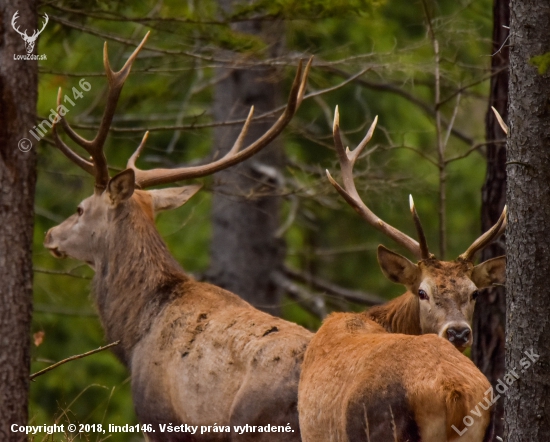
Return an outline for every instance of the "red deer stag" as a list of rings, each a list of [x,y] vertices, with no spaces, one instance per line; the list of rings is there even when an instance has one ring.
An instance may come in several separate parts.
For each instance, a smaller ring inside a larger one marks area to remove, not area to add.
[[[468,358],[459,352],[447,341],[432,334],[417,336],[389,333],[381,326],[364,315],[349,313],[334,313],[327,318],[312,339],[305,354],[299,386],[299,413],[302,442],[480,442],[490,437],[491,387],[489,382]]]
[[[106,107],[96,137],[90,141],[77,134],[61,116],[60,121],[67,135],[91,155],[90,161],[73,151],[59,136],[54,125],[53,134],[57,147],[72,161],[95,177],[95,193],[80,203],[75,214],[47,232],[44,244],[56,258],[71,257],[89,264],[95,271],[93,290],[100,318],[109,341],[121,340],[114,352],[131,372],[134,405],[140,423],[152,425],[147,435],[151,441],[233,440],[248,441],[300,441],[297,411],[297,395],[300,367],[311,333],[301,327],[257,310],[237,296],[213,285],[197,282],[187,275],[171,255],[155,227],[154,217],[157,212],[179,207],[200,189],[199,185],[145,191],[146,187],[206,176],[235,164],[251,156],[275,138],[289,122],[302,100],[311,60],[303,72],[300,62],[286,108],[274,125],[259,139],[241,150],[241,146],[252,116],[252,110],[233,147],[225,156],[206,165],[173,169],[140,170],[135,165],[148,134],[128,162],[126,170],[110,178],[103,146],[110,127],[121,90],[136,57],[146,40],[146,36],[119,72],[114,73],[109,64],[106,43],[104,49],[104,62],[109,89]],[[274,431],[288,431],[284,436]],[[235,433],[234,426],[242,426]]]
[[[425,236],[411,196],[410,204],[414,222],[419,238],[419,242],[384,222],[373,213],[361,199],[356,189],[353,178],[353,165],[371,138],[377,122],[376,118],[361,143],[352,152],[348,148],[344,149],[340,133],[338,107],[336,107],[333,130],[334,141],[342,172],[343,187],[336,182],[327,170],[327,175],[330,182],[359,215],[371,225],[410,251],[420,261],[416,264],[379,244],[378,251],[378,261],[385,276],[392,281],[404,285],[407,289],[406,293],[388,303],[370,308],[364,315],[378,323],[389,332],[415,335],[433,333],[447,339],[462,352],[472,344],[471,323],[476,299],[481,288],[505,283],[505,256],[499,257],[488,260],[476,266],[473,262],[476,253],[485,247],[504,232],[506,224],[506,207],[495,225],[471,244],[469,248],[454,261],[440,261],[429,252]]]

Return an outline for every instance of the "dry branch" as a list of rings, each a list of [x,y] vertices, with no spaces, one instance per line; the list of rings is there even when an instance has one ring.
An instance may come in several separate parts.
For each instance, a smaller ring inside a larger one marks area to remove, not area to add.
[[[339,286],[307,273],[298,271],[287,266],[285,266],[283,270],[288,277],[296,281],[307,284],[314,288],[325,292],[333,296],[339,297],[358,304],[370,306],[382,304],[388,301],[376,295],[359,291],[347,289]]]
[[[118,345],[121,341],[119,340],[99,348],[82,354],[76,355],[70,357],[60,361],[50,366],[31,375],[30,374],[30,379],[32,380],[37,377],[42,375],[66,363],[74,360],[83,358],[102,351],[111,347]]]
[[[317,296],[305,290],[294,283],[282,272],[275,271],[271,276],[272,281],[289,295],[293,299],[300,303],[301,306],[316,317],[322,320],[327,314],[325,303],[323,298],[317,294]]]

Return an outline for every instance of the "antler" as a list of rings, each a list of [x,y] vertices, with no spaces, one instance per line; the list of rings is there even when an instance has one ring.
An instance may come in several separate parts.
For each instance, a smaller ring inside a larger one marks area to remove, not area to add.
[[[371,225],[410,251],[416,258],[421,259],[428,257],[427,246],[424,254],[423,247],[415,240],[383,221],[372,212],[361,199],[356,189],[353,178],[353,167],[357,159],[371,138],[379,117],[376,117],[366,135],[359,145],[352,152],[348,148],[344,149],[340,133],[339,120],[338,106],[336,106],[333,128],[333,136],[336,149],[339,159],[344,187],[342,188],[332,177],[328,169],[326,172],[330,182],[343,197],[354,209],[357,213]],[[410,210],[414,210],[414,206]]]
[[[419,245],[422,259],[427,259],[435,257],[430,253],[428,248],[426,236],[425,236],[422,225],[415,206],[412,195],[409,195],[410,208],[413,219],[417,232],[419,239]]]
[[[501,215],[493,227],[483,234],[477,239],[471,245],[464,253],[460,255],[458,259],[472,261],[476,253],[481,250],[487,246],[494,240],[504,233],[506,227],[507,219],[507,206],[505,206],[503,210]]]
[[[24,33],[19,31],[19,27],[18,25],[16,29],[16,25],[15,23],[16,21],[19,17],[18,11],[17,10],[13,17],[11,23],[14,30],[23,37],[27,37],[28,39],[28,35],[26,33],[26,29]]]
[[[274,140],[290,121],[303,100],[307,78],[312,62],[311,57],[302,73],[302,62],[300,61],[285,110],[271,128],[257,140],[241,151],[242,144],[252,119],[254,108],[252,107],[240,133],[232,148],[221,158],[206,165],[171,169],[162,169],[142,170],[137,168],[135,163],[145,145],[149,132],[146,132],[138,148],[128,161],[127,167],[134,170],[136,178],[136,185],[142,188],[188,179],[206,176],[236,164],[250,157]],[[129,58],[121,70],[115,73],[111,68],[109,64],[106,42],[104,48],[104,64],[109,86],[109,90],[106,107],[97,134],[93,140],[86,140],[73,130],[62,115],[58,115],[52,127],[53,136],[57,147],[73,162],[87,172],[95,176],[95,183],[96,193],[102,193],[106,187],[109,179],[107,164],[103,149],[123,85],[130,72],[133,62],[149,36],[148,32],[142,41]],[[85,149],[91,156],[91,162],[76,153],[58,137],[56,125],[60,120],[67,134],[73,141]],[[61,106],[61,88],[58,93],[57,106]]]
[[[460,255],[458,259],[467,260],[472,261],[476,253],[486,247],[493,241],[503,234],[506,228],[507,220],[507,206],[505,206],[501,215],[493,227],[476,239],[468,249],[464,253]],[[509,129],[499,113],[492,105],[491,107],[504,133],[508,134]]]
[[[501,128],[506,135],[508,134],[509,129],[502,117],[495,107],[491,106],[491,108],[493,111]]]
[[[338,105],[335,111],[333,130],[334,141],[342,172],[343,188],[334,180],[327,169],[326,173],[330,182],[359,215],[363,217],[368,223],[406,248],[419,259],[428,259],[434,257],[429,251],[425,235],[413,201],[410,195],[410,209],[420,241],[418,242],[383,221],[372,212],[361,199],[356,189],[353,178],[353,165],[371,138],[379,117],[375,118],[366,136],[356,148],[351,152],[348,147],[344,149],[340,133]],[[493,227],[478,238],[472,244],[458,259],[472,261],[476,253],[504,233],[506,226],[506,218],[507,210],[506,205],[500,217]]]
[[[105,41],[104,48],[103,59],[109,87],[107,102],[98,131],[93,140],[89,140],[85,139],[76,133],[69,125],[63,116],[59,114],[54,123],[52,129],[54,140],[58,148],[72,161],[87,172],[95,176],[95,192],[101,194],[104,190],[109,180],[109,175],[107,161],[103,149],[116,108],[123,85],[129,74],[133,63],[139,52],[143,47],[149,36],[149,31],[135,50],[128,59],[120,71],[114,72],[111,68],[108,57],[107,43]],[[76,153],[61,140],[57,134],[56,125],[60,120],[64,130],[71,139],[77,144],[84,148],[91,156],[91,162],[85,159]],[[61,87],[58,93],[57,102],[58,110],[61,103]]]
[[[240,133],[232,148],[221,158],[206,165],[168,169],[156,168],[158,169],[144,170],[138,169],[135,164],[144,146],[148,136],[148,131],[144,136],[138,148],[128,161],[127,167],[134,170],[136,178],[136,184],[142,188],[194,178],[207,176],[241,162],[250,157],[274,140],[290,121],[303,100],[307,78],[313,58],[309,59],[302,76],[302,61],[300,61],[285,110],[271,128],[257,140],[242,150],[241,146],[250,125],[255,107],[252,107]]]

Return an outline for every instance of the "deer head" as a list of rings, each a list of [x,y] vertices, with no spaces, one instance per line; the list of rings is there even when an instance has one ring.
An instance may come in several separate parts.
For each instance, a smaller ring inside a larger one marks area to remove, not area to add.
[[[419,240],[417,241],[386,223],[374,214],[360,198],[353,180],[353,165],[371,138],[377,123],[376,117],[365,137],[354,150],[344,149],[340,133],[338,106],[335,112],[333,131],[334,141],[342,173],[343,187],[338,184],[327,170],[328,179],[344,199],[368,223],[410,251],[419,261],[415,264],[405,257],[389,250],[382,245],[378,246],[378,261],[385,276],[392,281],[404,285],[410,293],[414,294],[418,303],[419,319],[419,328],[421,333],[435,333],[448,340],[462,351],[472,344],[471,323],[476,299],[481,288],[505,283],[505,256],[494,258],[478,265],[474,265],[475,254],[501,235],[505,231],[506,221],[506,207],[496,224],[488,231],[475,240],[471,246],[454,261],[441,261],[430,253],[420,220],[411,197],[410,208]]]
[[[32,35],[30,36],[27,35],[27,29],[23,32],[19,32],[19,26],[16,27],[15,21],[19,18],[18,11],[12,16],[12,26],[15,31],[22,37],[24,41],[27,54],[31,55],[34,49],[35,43],[38,37],[42,32],[47,24],[49,20],[48,14],[44,14],[44,18],[45,20],[42,27],[38,32],[38,30],[34,30]]]
[[[53,137],[56,145],[70,160],[95,177],[95,193],[80,203],[75,214],[47,232],[44,244],[55,257],[69,256],[87,263],[97,270],[97,261],[104,253],[105,242],[113,233],[115,220],[146,218],[152,222],[155,213],[181,206],[200,189],[199,185],[145,191],[146,187],[207,176],[245,160],[270,143],[289,122],[302,101],[308,72],[311,64],[311,59],[302,73],[302,66],[300,61],[285,110],[271,128],[257,140],[242,150],[242,144],[253,116],[252,108],[234,145],[224,156],[205,165],[170,169],[141,170],[136,165],[136,161],[144,147],[148,136],[147,131],[136,151],[128,161],[126,170],[110,179],[105,155],[103,149],[123,85],[129,74],[133,63],[148,38],[148,33],[119,72],[114,72],[110,67],[106,42],[104,46],[104,64],[109,87],[107,102],[97,134],[93,140],[84,139],[73,130],[63,116],[59,115],[52,128]],[[72,150],[58,135],[57,126],[60,122],[69,138],[86,150],[92,159],[88,160]],[[60,88],[57,101],[60,106],[62,94]]]

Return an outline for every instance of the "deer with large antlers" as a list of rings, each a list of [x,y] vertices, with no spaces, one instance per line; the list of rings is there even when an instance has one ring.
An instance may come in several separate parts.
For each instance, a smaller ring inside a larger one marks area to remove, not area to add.
[[[353,167],[357,159],[371,138],[377,123],[376,117],[365,137],[353,151],[344,148],[340,133],[338,108],[336,108],[333,130],[334,141],[342,172],[343,187],[338,184],[327,170],[328,180],[352,208],[369,224],[389,237],[409,251],[419,261],[416,265],[408,259],[380,245],[377,252],[380,266],[385,276],[393,282],[399,283],[407,287],[407,292],[399,297],[383,305],[373,307],[364,313],[369,318],[380,324],[389,332],[412,334],[434,333],[448,340],[462,352],[472,344],[471,323],[476,299],[480,289],[505,282],[505,256],[494,258],[478,265],[474,265],[474,255],[504,233],[506,225],[506,206],[496,224],[472,243],[455,261],[441,261],[430,253],[420,220],[411,197],[410,208],[419,240],[417,241],[383,221],[373,213],[361,199],[354,184]]]
[[[361,143],[352,151],[344,148],[340,133],[338,108],[336,108],[333,130],[334,140],[342,172],[343,187],[339,185],[327,170],[328,180],[363,219],[405,248],[420,261],[416,264],[380,245],[378,249],[378,260],[383,272],[391,281],[403,284],[409,290],[396,299],[358,314],[334,314],[327,318],[308,346],[302,369],[299,392],[299,409],[302,437],[305,442],[331,441],[340,442],[373,441],[404,442],[408,441],[439,442],[458,440],[472,442],[488,441],[491,403],[485,396],[491,391],[489,382],[469,359],[456,350],[464,351],[472,342],[471,322],[476,298],[481,288],[505,282],[505,257],[494,258],[476,266],[473,262],[475,254],[504,232],[506,221],[506,208],[496,224],[454,261],[440,261],[430,253],[419,218],[411,197],[410,206],[419,242],[379,219],[360,198],[353,180],[353,166],[372,136],[377,122],[376,118]]]
[[[146,40],[146,36],[119,72],[114,73],[109,64],[106,43],[104,49],[104,64],[109,86],[107,102],[98,132],[93,140],[86,140],[76,133],[61,115],[52,129],[56,145],[70,160],[95,177],[95,193],[80,203],[75,214],[47,232],[44,244],[55,257],[72,257],[89,264],[95,271],[93,290],[100,318],[109,341],[121,340],[114,352],[131,371],[134,406],[140,422],[153,425],[147,435],[151,441],[231,440],[273,441],[282,439],[275,431],[285,428],[284,440],[300,441],[297,411],[297,392],[300,367],[311,333],[301,327],[257,310],[234,294],[212,285],[195,281],[185,273],[169,252],[154,224],[155,213],[179,207],[199,190],[199,185],[149,190],[143,190],[151,186],[207,176],[252,156],[276,137],[289,122],[302,100],[310,62],[303,71],[300,62],[285,110],[269,130],[259,139],[242,150],[241,146],[252,117],[251,111],[234,146],[225,156],[206,165],[172,169],[140,170],[135,163],[145,144],[146,135],[124,171],[110,178],[103,146],[107,137],[121,90],[133,63]],[[225,432],[199,431],[192,433],[162,433],[165,425],[216,426]],[[59,122],[69,138],[92,155],[90,161],[74,152],[57,134]],[[270,432],[233,432],[235,426],[270,427]]]

